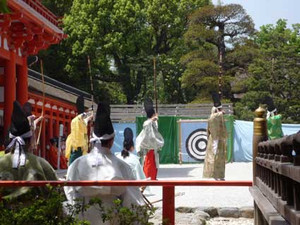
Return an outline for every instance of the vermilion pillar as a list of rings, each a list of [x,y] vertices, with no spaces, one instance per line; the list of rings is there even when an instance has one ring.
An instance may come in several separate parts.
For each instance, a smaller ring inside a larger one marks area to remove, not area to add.
[[[6,133],[10,125],[12,112],[13,110],[13,102],[15,101],[16,97],[16,53],[12,51],[10,51],[10,60],[6,60],[5,65],[4,86],[4,131],[6,135]]]
[[[49,129],[48,138],[50,139],[54,137],[53,130],[53,115],[52,108],[50,108],[50,112],[49,125]]]
[[[22,105],[26,102],[28,101],[28,71],[27,62],[27,58],[25,55],[22,59],[23,63],[23,65],[19,67],[18,66],[17,84],[17,99]]]
[[[173,186],[163,186],[163,218],[164,224],[170,225],[174,225],[175,223],[175,202],[174,197],[175,187]]]

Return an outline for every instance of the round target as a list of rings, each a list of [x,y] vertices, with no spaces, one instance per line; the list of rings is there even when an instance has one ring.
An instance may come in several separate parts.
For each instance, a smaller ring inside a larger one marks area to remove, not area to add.
[[[198,161],[204,160],[205,156],[206,149],[207,145],[207,133],[206,129],[198,129],[196,130],[195,130],[190,134],[186,140],[186,150],[189,156],[196,160],[200,160]]]

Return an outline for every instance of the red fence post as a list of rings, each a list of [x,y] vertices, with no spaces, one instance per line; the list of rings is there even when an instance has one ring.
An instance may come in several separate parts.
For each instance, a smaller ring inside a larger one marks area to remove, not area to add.
[[[175,187],[173,186],[163,186],[163,219],[162,223],[165,224],[170,225],[174,225],[175,223],[175,202],[174,193]]]

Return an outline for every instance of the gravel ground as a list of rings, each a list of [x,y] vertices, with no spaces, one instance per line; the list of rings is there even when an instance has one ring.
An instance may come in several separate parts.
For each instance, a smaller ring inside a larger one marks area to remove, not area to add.
[[[213,218],[208,221],[207,220],[207,225],[228,225],[226,224],[235,225],[252,225],[254,224],[254,220],[253,219],[241,218],[232,218],[216,217],[217,218]]]
[[[191,187],[187,186],[177,186],[174,193],[180,195],[175,198],[175,207],[211,207],[209,206],[218,207],[238,207],[253,206],[253,199],[249,191],[249,187],[231,187],[195,186]],[[199,164],[187,164],[179,165],[175,164],[161,165],[158,172],[158,180],[206,180],[202,179],[203,167],[203,163]],[[225,180],[252,180],[252,162],[247,163],[226,163]],[[162,188],[158,186],[149,187],[154,195],[147,197],[152,202],[162,198]],[[155,207],[162,207],[162,202],[155,203]]]
[[[179,195],[175,198],[175,207],[188,207],[192,208],[203,207],[235,207],[239,208],[244,207],[253,207],[253,199],[249,191],[249,187],[228,187],[198,186],[194,187],[182,186],[177,186],[175,189],[175,194]],[[203,164],[188,164],[178,165],[171,164],[169,165],[161,165],[158,174],[158,180],[206,180],[202,178],[203,168]],[[252,180],[252,162],[248,163],[226,163],[225,180],[246,180],[244,181]],[[234,225],[254,225],[254,219],[239,217],[241,218],[233,218],[215,217],[206,220],[206,225],[223,225],[227,224]],[[195,214],[185,213],[176,213],[175,218],[175,225],[185,225],[187,224],[192,225],[204,224],[195,218]],[[151,202],[162,198],[162,188],[158,186],[152,186],[151,191],[153,195],[147,197]],[[161,220],[162,212],[161,213],[162,201],[154,204],[158,209],[155,216],[152,221],[156,225],[161,224]]]
[[[193,208],[202,207],[235,207],[239,208],[244,207],[253,207],[253,199],[249,191],[249,187],[230,187],[196,186],[192,187],[184,186],[177,186],[175,189],[175,194],[179,195],[175,198],[175,207],[189,207]],[[176,164],[160,165],[158,173],[158,180],[206,180],[202,178],[203,168],[203,163],[198,164],[184,164],[180,165]],[[225,180],[242,180],[247,181],[252,180],[252,162],[246,163],[233,163],[226,163]],[[207,220],[206,225],[223,225],[227,224],[232,225],[253,225],[255,220],[241,217],[239,218],[233,218],[215,217]],[[193,218],[193,214],[186,213],[175,214],[176,225],[187,225],[185,224],[194,225],[203,224]],[[156,201],[162,199],[162,187],[158,186],[153,186],[149,188],[153,194],[146,197],[150,200],[150,202]],[[162,209],[162,201],[154,204],[154,206],[158,208],[156,215],[151,221],[156,225],[161,224]],[[57,171],[58,176],[61,178],[66,174],[66,171]]]
[[[254,225],[254,219],[245,218],[239,217],[241,218],[230,218],[218,217],[212,218],[206,221],[205,223],[201,222],[196,223],[191,220],[190,221],[186,219],[178,218],[177,216],[175,224],[178,225],[204,225],[202,224],[209,225]],[[151,220],[151,222],[155,225],[162,225],[161,220],[157,219],[155,220]]]

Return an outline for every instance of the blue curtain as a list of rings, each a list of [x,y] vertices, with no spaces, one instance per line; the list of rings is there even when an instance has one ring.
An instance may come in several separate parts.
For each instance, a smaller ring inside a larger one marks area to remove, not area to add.
[[[238,162],[247,162],[252,161],[252,151],[253,129],[253,122],[237,120],[235,121],[234,122],[234,148],[233,161]],[[300,124],[282,124],[282,127],[284,135],[289,135],[297,133],[300,129]]]

